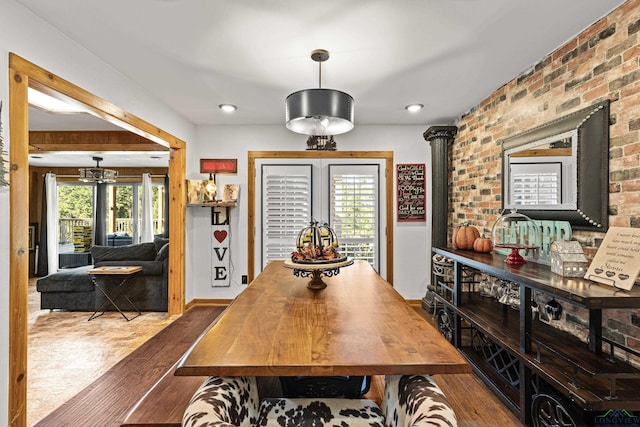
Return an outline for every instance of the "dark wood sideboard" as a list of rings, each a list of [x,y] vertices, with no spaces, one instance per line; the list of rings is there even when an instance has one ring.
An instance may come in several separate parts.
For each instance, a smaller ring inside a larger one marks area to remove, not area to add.
[[[640,370],[621,360],[628,354],[639,356],[634,350],[603,337],[603,310],[640,307],[640,289],[637,287],[628,292],[579,278],[564,278],[551,272],[548,266],[531,263],[515,267],[504,263],[504,256],[496,254],[484,254],[449,248],[434,248],[434,253],[442,255],[451,262],[451,273],[434,275],[435,293],[438,327],[469,361],[474,370],[520,419],[525,425],[592,425],[595,418],[611,412],[630,413],[640,410]],[[586,309],[587,317],[585,327],[588,331],[587,343],[541,320],[533,302],[554,299],[568,309],[571,304]],[[508,281],[517,286],[519,299],[514,307],[501,303],[495,298],[483,296],[479,291],[478,278],[483,273],[499,280]]]

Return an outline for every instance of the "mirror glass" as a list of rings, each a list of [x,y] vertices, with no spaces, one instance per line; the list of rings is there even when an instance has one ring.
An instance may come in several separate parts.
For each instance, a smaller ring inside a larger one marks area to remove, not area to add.
[[[573,228],[607,231],[608,223],[608,152],[609,104],[607,100],[521,134],[503,140],[503,209],[515,209],[534,219],[570,221]]]

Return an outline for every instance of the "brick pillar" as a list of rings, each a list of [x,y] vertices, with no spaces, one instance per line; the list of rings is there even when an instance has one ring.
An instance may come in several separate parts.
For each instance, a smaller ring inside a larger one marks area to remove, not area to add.
[[[423,135],[424,139],[430,143],[431,149],[432,181],[432,238],[431,236],[432,247],[447,247],[448,215],[448,152],[449,144],[453,142],[457,132],[457,127],[453,126],[432,126],[425,131]],[[426,310],[433,308],[433,298],[430,294],[434,291],[433,279],[433,275],[422,304]]]

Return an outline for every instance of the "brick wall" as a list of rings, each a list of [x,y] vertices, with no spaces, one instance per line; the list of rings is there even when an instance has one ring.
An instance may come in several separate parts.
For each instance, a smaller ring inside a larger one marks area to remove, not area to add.
[[[450,192],[449,237],[454,226],[468,220],[488,236],[501,211],[501,140],[606,99],[610,99],[609,226],[640,227],[640,0],[630,0],[620,7],[544,58],[530,69],[498,89],[471,111],[459,119],[457,137],[451,148],[450,165]],[[640,351],[640,309],[634,310],[604,310],[606,336]],[[568,307],[564,304],[566,312],[559,327],[570,330],[580,337],[585,337],[586,312]],[[595,232],[574,231],[574,237],[581,242],[589,258],[593,256],[604,234]]]

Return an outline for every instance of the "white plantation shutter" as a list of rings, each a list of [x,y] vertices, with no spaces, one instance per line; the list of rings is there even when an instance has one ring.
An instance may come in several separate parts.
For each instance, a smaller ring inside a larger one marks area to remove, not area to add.
[[[304,227],[308,226],[311,219],[312,195],[312,183],[311,165],[262,165],[262,240],[263,244],[262,257],[262,263],[263,269],[269,261],[288,259],[295,248],[295,244],[298,233]]]
[[[378,238],[379,220],[379,165],[358,165],[350,164],[348,165],[329,165],[330,199],[330,216],[329,223],[336,233],[339,243],[339,251],[343,255],[368,261],[379,272],[379,242]]]
[[[561,163],[543,163],[533,164],[525,163],[521,164],[515,163],[511,165],[512,184],[511,185],[511,200],[514,205],[521,205],[529,207],[556,205],[561,203]]]

